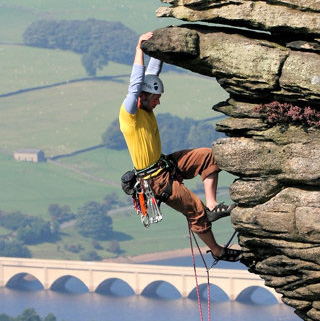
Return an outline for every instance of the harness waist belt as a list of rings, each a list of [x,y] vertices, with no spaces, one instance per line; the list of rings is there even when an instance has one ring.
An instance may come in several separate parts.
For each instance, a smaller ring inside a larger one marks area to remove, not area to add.
[[[144,169],[140,170],[135,170],[138,178],[142,178],[146,179],[152,177],[156,175],[162,170],[168,167],[168,163],[161,157],[156,163]]]

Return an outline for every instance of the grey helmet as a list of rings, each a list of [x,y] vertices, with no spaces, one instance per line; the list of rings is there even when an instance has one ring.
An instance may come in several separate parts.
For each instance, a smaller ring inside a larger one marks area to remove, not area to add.
[[[161,94],[164,92],[164,88],[163,84],[161,80],[158,76],[150,74],[146,74],[148,75],[145,75],[143,84],[142,85],[142,91],[145,92],[153,94]]]

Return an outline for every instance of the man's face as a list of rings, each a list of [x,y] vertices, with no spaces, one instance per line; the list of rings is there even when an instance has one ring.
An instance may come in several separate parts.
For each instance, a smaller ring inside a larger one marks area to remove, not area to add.
[[[150,95],[151,94],[142,94],[141,99],[142,110],[143,109],[148,112],[150,112],[158,105],[160,105],[160,100],[161,94],[152,94],[151,98]]]

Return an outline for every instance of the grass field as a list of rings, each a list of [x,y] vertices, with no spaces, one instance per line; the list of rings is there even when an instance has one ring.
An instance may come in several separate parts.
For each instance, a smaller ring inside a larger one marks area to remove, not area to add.
[[[84,69],[81,65],[80,56],[71,52],[56,50],[49,50],[16,45],[0,45],[0,57],[2,62],[6,62],[5,64],[1,64],[1,73],[7,77],[1,76],[0,79],[0,93],[3,94],[31,87],[42,86],[78,78],[87,77]]]
[[[20,45],[0,45],[0,58],[2,62],[0,66],[1,70],[0,83],[0,94],[8,93],[22,89],[45,86],[70,80],[83,78],[87,76],[80,60],[81,56],[70,51],[54,50],[50,50]],[[114,80],[120,82],[125,80],[118,75],[126,75],[130,72],[131,66],[111,63],[100,72],[98,69],[97,76],[118,76]],[[127,81],[127,77],[124,79]]]
[[[101,135],[112,121],[116,118],[123,93],[123,86],[116,83],[104,82],[81,82],[18,95],[2,99],[2,106],[0,114],[5,114],[5,121],[0,130],[0,136],[5,137],[2,141],[2,147],[11,150],[23,147],[34,148],[40,148],[44,150],[47,156],[51,156],[70,152],[95,145],[100,144],[102,140]]]
[[[0,164],[1,168],[0,175],[0,201],[2,210],[11,211],[20,211],[27,214],[34,215],[39,215],[47,219],[50,217],[47,211],[49,205],[56,203],[63,205],[70,205],[74,211],[86,202],[92,200],[101,202],[106,194],[118,191],[112,186],[98,182],[81,175],[74,173],[74,172],[49,163],[35,163],[15,162],[8,156],[0,154]]]
[[[99,72],[97,76],[107,76],[111,79],[101,81],[93,80],[79,81],[0,98],[0,148],[12,152],[19,148],[35,148],[44,150],[46,156],[60,155],[96,145],[101,143],[101,135],[112,121],[118,117],[119,107],[126,94],[131,67],[112,63]],[[66,51],[41,49],[16,45],[22,41],[22,33],[33,20],[45,18],[66,19],[82,19],[95,18],[122,22],[127,26],[140,33],[173,23],[171,19],[156,19],[154,12],[157,7],[162,6],[160,2],[121,0],[116,2],[108,0],[73,0],[67,1],[48,0],[44,1],[32,0],[0,0],[0,76],[0,95],[24,89],[45,86],[86,77],[79,55]],[[0,153],[0,209],[7,211],[20,211],[27,214],[50,218],[47,209],[50,204],[69,205],[75,211],[87,201],[96,201],[101,202],[106,194],[116,192],[123,201],[127,199],[117,184],[122,173],[131,168],[131,162],[127,151],[115,151],[104,149],[99,149],[67,158],[59,159],[64,167],[47,162],[39,164],[14,162],[11,156]],[[112,214],[114,231],[114,239],[119,241],[124,255],[131,255],[187,247],[187,224],[182,215],[164,206],[165,220],[147,230],[142,225],[139,218],[131,211],[122,211]],[[162,75],[165,85],[165,94],[161,99],[161,103],[155,114],[168,112],[174,115],[201,120],[221,116],[211,109],[212,105],[226,99],[227,95],[214,80],[191,73],[180,74],[171,72]],[[34,257],[65,259],[79,259],[79,254],[69,252],[64,249],[66,244],[81,244],[85,250],[93,250],[92,241],[83,237],[71,226],[63,229],[62,238],[55,244],[48,243],[30,247]],[[219,180],[219,201],[230,201],[227,188],[234,179],[230,174],[222,173]],[[228,219],[214,226],[219,241],[224,242],[232,229]],[[103,258],[114,255],[107,251],[110,241],[101,242],[103,249],[97,251]],[[191,189],[199,183],[199,179],[187,184]],[[8,230],[0,229],[0,235],[6,234]]]

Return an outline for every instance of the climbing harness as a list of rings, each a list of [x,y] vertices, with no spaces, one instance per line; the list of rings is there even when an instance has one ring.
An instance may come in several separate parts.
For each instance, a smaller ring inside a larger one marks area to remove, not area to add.
[[[212,320],[211,319],[210,293],[210,275],[209,271],[218,263],[219,259],[215,259],[209,269],[207,265],[196,238],[192,230],[191,229],[190,223],[188,221],[189,236],[191,252],[195,277],[196,287],[198,302],[199,309],[201,321],[203,321],[203,313],[202,309],[200,293],[199,288],[197,277],[197,273],[196,268],[194,252],[192,239],[194,240],[203,263],[206,270],[207,278],[207,300],[208,312],[207,310],[208,317],[208,321]],[[237,232],[235,230],[234,232],[224,247],[224,249],[228,248]],[[212,251],[208,250],[207,253]]]
[[[172,186],[173,178],[176,177],[176,167],[172,160],[165,155],[161,155],[160,159],[154,164],[142,170],[138,170],[134,169],[125,173],[121,178],[121,184],[123,191],[127,194],[132,196],[133,205],[136,212],[140,217],[142,223],[147,229],[151,224],[159,222],[163,219],[163,215],[160,209],[161,202],[165,202],[172,194]],[[170,178],[168,186],[164,190],[161,195],[156,197],[148,181],[164,170],[168,170],[170,174]]]

